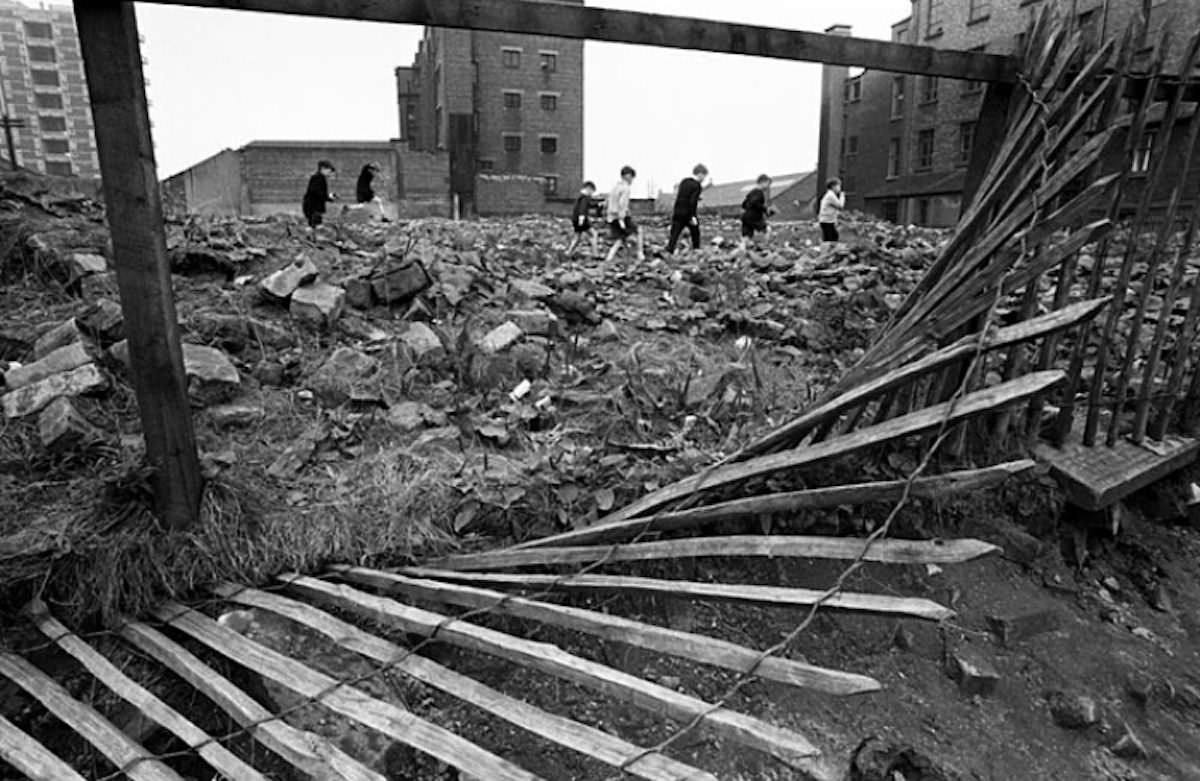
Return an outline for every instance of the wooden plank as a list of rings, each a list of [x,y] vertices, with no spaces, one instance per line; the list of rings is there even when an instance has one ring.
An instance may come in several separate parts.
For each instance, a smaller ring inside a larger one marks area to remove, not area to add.
[[[899,417],[808,447],[760,456],[744,461],[706,470],[665,487],[602,519],[602,523],[631,518],[648,513],[672,501],[754,477],[786,469],[808,466],[908,436],[922,433],[1018,402],[1049,389],[1063,380],[1062,371],[1034,373],[1015,381],[971,393],[956,401],[950,401]]]
[[[148,625],[136,622],[126,622],[120,629],[121,636],[144,653],[170,669],[219,706],[258,742],[281,757],[313,781],[386,781],[384,776],[366,767],[323,737],[294,727],[279,719],[272,719],[273,714],[242,690],[187,650]]]
[[[1189,355],[1195,339],[1197,326],[1200,321],[1200,277],[1194,281],[1184,322],[1176,335],[1176,342],[1172,351],[1167,386],[1163,395],[1163,404],[1150,431],[1152,438],[1158,439],[1163,436],[1172,419],[1178,395],[1181,391],[1189,361]],[[1191,256],[1197,231],[1200,227],[1200,198],[1196,198],[1192,207],[1192,212],[1182,245],[1179,250],[1180,259],[1185,263]],[[1164,306],[1162,321],[1169,323],[1169,317],[1164,315],[1171,308]]]
[[[765,453],[782,445],[798,441],[816,426],[856,405],[906,385],[919,376],[951,365],[975,354],[981,348],[978,335],[969,335],[948,346],[914,362],[894,368],[890,373],[875,377],[807,411],[789,423],[760,438],[744,448],[728,461],[744,460],[747,455]],[[1108,297],[1081,302],[1054,312],[999,329],[985,338],[982,345],[984,351],[998,350],[1064,330],[1094,318],[1108,301]]]
[[[642,748],[602,731],[545,711],[494,689],[390,642],[375,636],[314,607],[277,594],[237,587],[219,587],[217,592],[235,598],[241,604],[272,612],[319,632],[343,647],[386,665],[397,671],[453,696],[547,740],[615,767],[620,767],[636,758],[628,768],[630,774],[653,781],[717,781],[709,773],[676,761],[657,752],[645,754]]]
[[[460,572],[419,567],[407,567],[399,570],[401,575],[477,585],[528,590],[550,589],[567,591],[621,593],[740,602],[782,607],[810,607],[820,601],[825,592],[798,588],[670,580],[626,576],[588,575],[561,576],[551,575]],[[954,617],[954,611],[930,600],[925,599],[842,592],[821,602],[823,609],[915,618],[938,621]]]
[[[57,718],[90,743],[116,767],[125,771],[126,776],[134,781],[182,781],[181,777],[120,730],[92,707],[76,700],[56,681],[20,657],[6,652],[0,652],[0,675],[9,679],[38,701]]]
[[[155,695],[127,676],[110,661],[50,615],[44,603],[36,600],[28,605],[27,610],[30,617],[39,630],[74,659],[95,678],[114,693],[135,707],[145,716],[166,729],[199,754],[211,767],[227,777],[252,781],[266,781],[266,777],[217,742],[202,729],[170,707]]]
[[[304,596],[408,632],[424,636],[436,636],[438,640],[497,657],[569,680],[608,695],[628,701],[651,712],[685,723],[702,716],[697,728],[712,735],[763,751],[789,764],[803,766],[820,752],[805,736],[723,707],[714,709],[709,703],[601,664],[570,654],[551,644],[529,641],[338,584],[300,576],[285,576],[290,588]]]
[[[343,580],[411,598],[475,609],[487,609],[493,614],[503,614],[562,627],[602,638],[746,674],[753,671],[759,678],[843,696],[877,691],[882,688],[878,681],[866,676],[842,672],[782,658],[761,659],[759,651],[730,642],[580,608],[553,604],[476,587],[415,578],[364,568],[336,567],[332,569]]]
[[[1146,443],[1139,445],[1124,439],[1111,446],[1087,446],[1074,437],[1060,448],[1043,443],[1035,447],[1035,455],[1050,465],[1051,471],[1060,481],[1071,503],[1088,510],[1100,510],[1193,462],[1200,451],[1200,440],[1186,437],[1168,437],[1150,447]]]
[[[961,206],[962,213],[969,211],[989,169],[989,165],[993,157],[1006,140],[1010,106],[1014,97],[1014,84],[990,84],[986,87],[977,123],[978,142],[973,145],[969,162],[964,178]]]
[[[75,0],[74,10],[91,103],[115,268],[129,347],[131,370],[159,515],[171,528],[185,528],[198,522],[202,485],[191,415],[165,237],[162,206],[148,116],[134,4],[120,0]]]
[[[489,0],[485,3],[469,0],[375,0],[371,2],[347,2],[343,0],[147,0],[155,4],[220,8],[462,29],[483,30],[675,48],[861,67],[869,69],[991,82],[1016,83],[1017,61],[1009,56],[937,48],[872,39],[839,36],[718,21],[553,2],[532,2],[528,0]]]
[[[961,563],[1000,550],[993,545],[972,539],[944,541],[878,540],[867,548],[865,539],[839,537],[740,535],[661,541],[610,546],[549,547],[518,550],[503,550],[454,556],[428,563],[431,567],[455,570],[486,570],[516,567],[604,562],[640,561],[702,557],[796,557],[854,561],[862,556],[864,561],[890,564]]]
[[[248,669],[272,680],[305,698],[316,699],[327,708],[481,779],[536,781],[538,777],[460,737],[401,708],[370,696],[357,687],[342,683],[299,662],[253,641],[199,613],[176,603],[165,603],[154,611],[155,617]]]
[[[85,781],[81,775],[38,742],[0,715],[0,760],[4,761],[33,781]]]
[[[680,511],[656,513],[652,516],[591,526],[534,540],[510,547],[514,550],[542,547],[623,541],[645,533],[694,528],[713,523],[776,513],[784,513],[873,502],[891,502],[899,500],[905,493],[914,498],[935,498],[990,488],[1037,465],[1033,460],[1023,460],[975,470],[969,470],[919,478],[910,483],[906,480],[884,481],[809,489],[791,492],[748,497]]]

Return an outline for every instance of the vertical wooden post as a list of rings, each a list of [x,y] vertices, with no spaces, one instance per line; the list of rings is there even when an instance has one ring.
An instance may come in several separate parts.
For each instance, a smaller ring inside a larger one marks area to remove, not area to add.
[[[961,200],[961,214],[965,214],[973,202],[995,152],[1003,142],[1008,125],[1009,108],[1014,94],[1013,85],[993,83],[987,85],[978,119],[968,167],[965,173],[963,192]]]
[[[149,462],[153,469],[158,514],[171,528],[184,528],[197,522],[202,488],[166,248],[162,208],[150,128],[134,4],[126,0],[75,0],[74,8],[94,119],[106,209],[114,251],[114,261],[128,338],[132,372]]]

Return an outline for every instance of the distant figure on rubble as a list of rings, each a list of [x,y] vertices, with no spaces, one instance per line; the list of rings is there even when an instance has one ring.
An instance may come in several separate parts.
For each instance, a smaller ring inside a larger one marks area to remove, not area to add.
[[[568,257],[573,257],[575,251],[581,242],[585,234],[590,237],[593,258],[599,254],[598,241],[598,236],[591,222],[591,209],[596,190],[595,184],[590,181],[585,181],[581,189],[580,194],[575,203],[572,215],[573,238],[567,250]]]
[[[834,178],[827,181],[827,189],[820,202],[818,217],[823,242],[838,242],[840,237],[837,227],[839,213],[845,209],[845,196],[843,192],[841,179]]]
[[[369,163],[362,168],[356,184],[356,201],[360,204],[367,204],[376,201],[377,196],[373,188],[373,182],[376,175],[381,171],[381,167],[376,163]]]
[[[693,250],[699,250],[701,243],[701,236],[698,218],[698,208],[705,180],[710,172],[702,163],[694,167],[692,176],[684,179],[678,187],[673,213],[667,248],[667,254],[673,254],[676,250],[679,238],[685,228],[689,231]]]
[[[302,203],[303,213],[314,235],[323,221],[327,203],[336,199],[336,195],[330,192],[328,178],[336,174],[336,169],[330,161],[321,159],[318,163],[316,172],[310,179]]]
[[[756,234],[768,232],[767,217],[775,213],[775,209],[769,205],[768,193],[772,180],[768,175],[762,174],[757,179],[757,186],[748,193],[742,204],[743,213],[741,219],[742,235],[740,251],[745,253],[751,240],[755,238]]]
[[[643,239],[641,231],[636,225],[631,214],[632,183],[636,177],[636,170],[629,165],[622,167],[620,179],[609,194],[606,205],[606,218],[614,243],[607,257],[607,261],[611,262],[632,237],[636,237],[637,247],[637,259],[641,261],[645,260]]]

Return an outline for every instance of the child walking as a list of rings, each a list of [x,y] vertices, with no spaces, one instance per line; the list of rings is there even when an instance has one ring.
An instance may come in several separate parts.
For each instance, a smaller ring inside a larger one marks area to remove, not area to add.
[[[764,174],[758,177],[757,186],[748,193],[742,204],[743,213],[741,218],[742,228],[742,237],[740,247],[741,252],[746,252],[749,242],[759,233],[768,233],[767,217],[775,212],[768,204],[768,193],[772,180],[768,175]]]
[[[667,254],[674,254],[679,239],[685,227],[689,232],[693,249],[698,250],[701,243],[700,229],[698,219],[698,209],[704,181],[708,175],[708,169],[701,163],[694,167],[692,176],[682,180],[678,188],[672,219],[667,250]]]
[[[330,192],[328,178],[334,175],[337,170],[329,160],[319,160],[316,172],[310,178],[302,203],[302,210],[308,224],[312,230],[314,236],[323,221],[327,204],[337,198]]]
[[[827,181],[827,189],[821,200],[819,209],[818,220],[822,235],[822,241],[836,243],[840,240],[837,224],[840,212],[845,209],[845,196],[843,192],[841,180],[836,177]]]
[[[614,243],[607,257],[607,262],[614,260],[618,252],[625,247],[630,237],[636,237],[637,259],[641,261],[645,260],[642,232],[635,224],[630,211],[631,203],[632,184],[637,175],[635,169],[627,165],[622,168],[620,179],[609,194],[606,205],[606,218]]]
[[[599,254],[597,233],[594,229],[591,222],[591,208],[596,189],[595,183],[586,180],[581,189],[580,194],[575,203],[572,215],[572,224],[574,236],[567,250],[568,257],[573,257],[576,249],[581,242],[585,234],[590,236],[592,253],[593,257]]]

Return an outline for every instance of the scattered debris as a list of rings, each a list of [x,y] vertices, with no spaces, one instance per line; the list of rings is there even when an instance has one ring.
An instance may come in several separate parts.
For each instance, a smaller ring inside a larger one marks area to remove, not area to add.
[[[1049,693],[1047,699],[1055,724],[1065,729],[1077,730],[1089,727],[1097,723],[1100,718],[1099,707],[1095,700],[1090,697],[1074,694],[1069,694],[1059,691]]]

